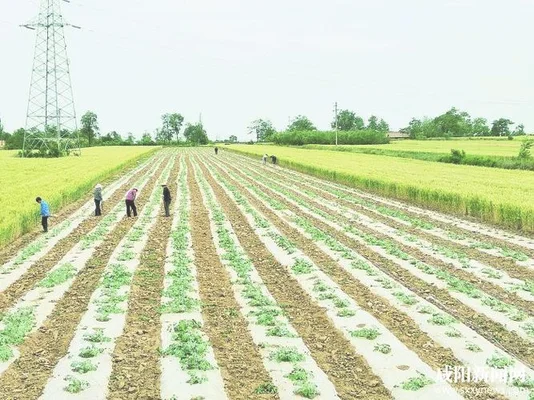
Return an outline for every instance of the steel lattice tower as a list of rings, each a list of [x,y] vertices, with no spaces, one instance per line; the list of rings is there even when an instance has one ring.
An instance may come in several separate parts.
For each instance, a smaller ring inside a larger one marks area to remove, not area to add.
[[[71,151],[79,152],[80,148],[76,116],[64,30],[65,26],[79,27],[65,23],[61,11],[60,4],[61,0],[41,0],[39,14],[35,20],[23,26],[29,29],[37,31],[35,50],[27,112],[26,129],[24,140],[23,154],[37,150],[58,156],[63,155]]]

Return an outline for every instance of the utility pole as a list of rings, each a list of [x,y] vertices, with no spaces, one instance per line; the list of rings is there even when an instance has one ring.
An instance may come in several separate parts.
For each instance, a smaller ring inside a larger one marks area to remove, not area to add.
[[[334,106],[335,120],[335,144],[337,147],[338,143],[338,104],[336,101]]]
[[[61,0],[41,0],[39,13],[36,20],[21,26],[31,30],[35,30],[37,34],[28,103],[26,125],[23,147],[23,156],[35,150],[58,156],[65,155],[70,151],[81,152],[77,127],[77,123],[64,30],[67,25],[80,30],[79,26],[71,25],[64,22],[60,6]]]

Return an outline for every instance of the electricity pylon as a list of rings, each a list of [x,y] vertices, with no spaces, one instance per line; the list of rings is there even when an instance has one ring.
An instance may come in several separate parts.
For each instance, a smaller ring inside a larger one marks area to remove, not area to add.
[[[80,152],[80,147],[76,116],[64,30],[65,26],[79,27],[65,23],[61,11],[60,4],[61,0],[41,0],[39,14],[35,20],[22,26],[29,29],[37,31],[35,50],[27,112],[26,127],[23,149],[23,156],[35,150],[51,155],[59,156],[74,152]]]

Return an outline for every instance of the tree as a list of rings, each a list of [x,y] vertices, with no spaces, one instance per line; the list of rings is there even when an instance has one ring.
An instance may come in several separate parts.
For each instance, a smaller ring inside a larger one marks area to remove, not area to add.
[[[437,117],[433,121],[436,129],[435,136],[472,136],[472,126],[470,116],[467,112],[462,112],[454,107],[445,113]]]
[[[163,124],[162,130],[164,131],[164,137],[170,142],[173,136],[176,138],[176,142],[180,142],[180,134],[181,128],[183,124],[184,118],[181,114],[177,113],[167,113],[162,116],[162,120]]]
[[[510,125],[514,124],[511,120],[503,118],[494,121],[493,122],[491,130],[491,135],[494,136],[506,136],[510,135]]]
[[[201,123],[195,124],[187,124],[187,125],[184,131],[184,135],[187,141],[192,143],[196,145],[208,144],[209,140],[206,132]]]
[[[80,135],[86,139],[90,148],[93,144],[94,140],[98,137],[99,133],[98,119],[96,114],[91,111],[87,111],[81,118],[81,123],[82,127],[80,130]]]
[[[116,131],[112,131],[101,137],[101,143],[104,145],[119,145],[123,144],[123,141],[121,136]]]
[[[380,132],[388,133],[390,130],[389,124],[383,119],[380,119],[379,123],[378,124],[378,129],[376,129]]]
[[[139,142],[140,145],[153,145],[155,144],[149,132],[147,131],[145,131],[142,136],[141,140]]]
[[[276,132],[270,120],[257,119],[251,123],[251,124],[248,128],[250,134],[255,134],[257,142],[262,142],[269,141]]]
[[[133,133],[129,132],[127,135],[127,139],[124,142],[125,145],[133,145],[135,143],[135,139]]]
[[[490,132],[490,129],[487,124],[487,119],[483,118],[475,118],[472,124],[472,132],[473,136],[489,136]]]
[[[170,119],[170,114],[165,114],[161,116],[162,122],[162,127],[157,129],[156,132],[156,140],[158,143],[165,144],[169,144],[172,140],[173,136],[173,132],[171,128]]]
[[[1,118],[0,119],[0,140],[5,140],[5,135],[4,126],[3,126]]]
[[[314,125],[306,116],[300,115],[296,117],[295,117],[288,126],[287,130],[290,131],[296,132],[297,131],[314,131],[318,129],[314,126]]]
[[[25,133],[25,129],[21,128],[15,131],[14,131],[12,135],[6,134],[5,135],[5,142],[6,140],[5,148],[9,150],[22,149],[23,147]]]
[[[228,142],[231,143],[237,143],[238,140],[236,136],[235,135],[231,135],[229,138]]]
[[[337,114],[337,126],[336,124],[336,117],[330,126],[334,129],[337,127],[338,130],[345,131],[361,130],[365,129],[365,125],[364,120],[353,112],[348,110],[342,110]]]
[[[523,124],[519,124],[514,130],[512,133],[512,135],[517,136],[521,135],[525,135],[524,126]]]

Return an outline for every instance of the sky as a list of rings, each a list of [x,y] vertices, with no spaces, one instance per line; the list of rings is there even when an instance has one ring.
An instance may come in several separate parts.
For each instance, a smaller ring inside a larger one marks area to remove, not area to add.
[[[78,117],[88,110],[97,113],[102,134],[114,130],[124,135],[131,131],[139,138],[144,131],[154,131],[160,124],[161,114],[179,111],[188,122],[197,122],[200,116],[211,139],[225,139],[234,134],[242,141],[253,137],[246,134],[251,121],[259,118],[270,119],[277,129],[284,129],[291,118],[300,114],[308,116],[319,129],[329,129],[335,101],[341,109],[349,109],[366,118],[376,115],[385,119],[394,131],[406,126],[412,117],[436,116],[454,106],[491,121],[503,116],[525,125],[527,131],[534,132],[534,53],[531,48],[534,35],[534,0],[224,0],[71,0],[61,5],[65,20],[83,29],[68,28],[66,32],[73,87]],[[24,126],[36,32],[18,27],[37,16],[39,0],[0,0],[0,116],[8,132]]]

